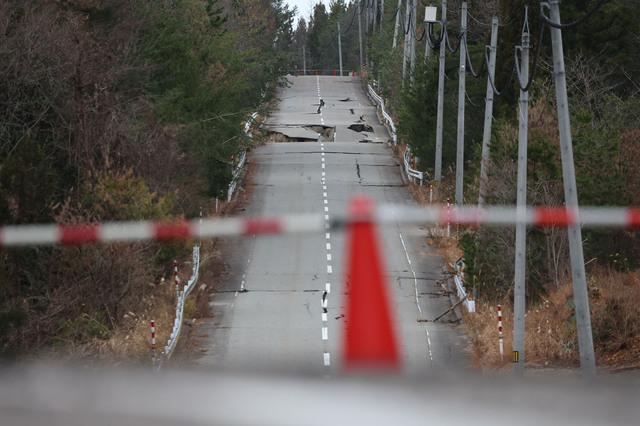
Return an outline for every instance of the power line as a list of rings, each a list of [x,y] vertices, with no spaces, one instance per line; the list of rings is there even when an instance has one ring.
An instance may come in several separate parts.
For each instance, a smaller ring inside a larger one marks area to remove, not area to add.
[[[610,0],[600,0],[599,3],[584,16],[581,18],[571,23],[566,24],[556,23],[550,20],[543,12],[542,5],[541,6],[541,17],[544,22],[550,26],[554,28],[561,29],[566,29],[574,27],[589,19],[599,8]]]

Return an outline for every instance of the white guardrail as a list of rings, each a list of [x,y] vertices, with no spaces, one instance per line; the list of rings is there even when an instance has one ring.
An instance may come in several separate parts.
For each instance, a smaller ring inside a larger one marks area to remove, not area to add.
[[[372,87],[371,85],[368,85],[368,89],[369,93],[375,102],[380,106],[385,123],[388,127],[393,139],[394,145],[397,145],[397,133],[395,125],[390,115],[386,112],[385,107],[385,103],[382,97],[379,96]]]
[[[410,156],[411,158],[411,153],[408,147],[404,155],[404,166],[407,176],[411,179],[415,179],[419,180],[421,186],[423,184],[424,172],[416,170],[411,167]]]
[[[183,323],[184,308],[185,300],[195,286],[199,275],[200,257],[200,246],[194,246],[193,251],[193,273],[188,282],[178,294],[176,312],[172,332],[162,352],[159,357],[154,357],[153,362],[153,370],[156,371],[160,370],[162,363],[170,358],[176,346],[180,336]]]
[[[227,197],[227,201],[231,201],[231,199],[236,188],[246,160],[247,152],[243,151],[237,165],[235,166],[231,182],[229,186]],[[244,128],[245,134],[246,132],[250,138],[252,135],[248,133],[251,125],[259,113],[256,110],[247,121]]]
[[[392,136],[395,145],[397,145],[397,133],[395,125],[391,116],[385,111],[385,102],[383,98],[377,94],[371,85],[368,85],[368,91],[374,102],[380,106],[384,120],[384,122]],[[421,185],[422,185],[424,176],[423,172],[416,170],[412,168],[409,159],[410,155],[410,151],[408,148],[404,155],[404,168],[409,179],[419,179]]]
[[[475,312],[475,301],[471,299],[471,296],[467,293],[463,283],[464,277],[464,268],[465,266],[463,258],[460,258],[455,265],[455,270],[454,281],[456,286],[458,299],[460,300],[464,300],[463,304],[467,309],[467,311],[471,313]]]

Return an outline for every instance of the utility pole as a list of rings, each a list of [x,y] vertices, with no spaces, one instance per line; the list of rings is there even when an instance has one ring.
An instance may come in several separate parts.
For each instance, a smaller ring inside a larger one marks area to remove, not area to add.
[[[403,87],[406,79],[407,66],[407,62],[409,53],[409,49],[410,37],[411,37],[410,32],[411,23],[409,19],[410,15],[411,8],[410,1],[412,0],[406,0],[405,13],[405,22],[407,26],[404,30],[404,49],[402,75],[402,83]]]
[[[580,223],[578,221],[568,227],[568,234],[573,283],[574,299],[581,367],[583,377],[589,379],[595,378],[596,374],[592,333],[585,270]],[[577,216],[578,202],[569,113],[561,29],[551,27],[551,32],[559,130],[566,208],[575,211]],[[556,24],[560,24],[559,0],[551,0],[549,4],[550,10],[550,20]]]
[[[373,26],[372,33],[375,33],[375,29],[377,24],[377,0],[373,0]]]
[[[513,349],[513,369],[515,376],[522,377],[524,372],[525,354],[525,318],[526,270],[526,223],[521,220],[516,223],[514,282],[514,326]],[[519,127],[518,150],[517,183],[517,218],[522,219],[526,218],[527,189],[527,164],[528,122],[528,110],[529,92],[521,89],[519,101]],[[526,86],[529,76],[529,36],[528,17],[525,11],[525,26],[522,33],[521,60],[521,76]]]
[[[491,136],[493,103],[494,92],[491,84],[491,80],[495,81],[496,54],[497,48],[498,24],[498,18],[493,16],[492,23],[491,39],[488,70],[488,74],[485,102],[485,110],[483,138],[481,166],[479,188],[479,194],[478,205],[481,207],[484,203],[484,199],[486,192],[486,187],[488,179],[487,170],[489,164],[490,152],[490,140]]]
[[[365,34],[366,36],[369,32],[370,22],[370,15],[371,9],[370,4],[371,0],[365,0],[366,2],[365,6],[366,14],[366,23]]]
[[[410,77],[411,81],[411,86],[413,86],[414,81],[415,59],[416,61],[415,49],[416,45],[417,29],[416,25],[417,23],[416,14],[417,16],[417,1],[419,0],[414,0],[412,10],[412,17],[411,21],[412,25],[410,33],[410,44],[411,50],[410,48],[411,67],[410,69],[411,73]]]
[[[392,48],[395,49],[397,45],[397,41],[398,31],[401,13],[401,10],[402,0],[398,0],[398,4],[397,9],[395,26],[393,43]]]
[[[384,0],[381,0],[381,4],[380,17],[379,21],[380,31],[382,31],[382,25],[384,18]]]
[[[442,171],[442,156],[443,134],[443,117],[444,95],[444,79],[445,57],[446,42],[444,38],[444,32],[440,45],[439,67],[438,90],[437,115],[436,138],[436,154],[434,171],[434,175],[436,190],[441,179]],[[442,0],[442,7],[441,18],[443,29],[446,24],[447,4],[447,0]]]
[[[464,157],[464,142],[465,112],[466,92],[465,94],[466,72],[466,50],[462,43],[466,43],[467,17],[467,2],[462,2],[461,29],[462,39],[460,40],[459,81],[458,112],[457,133],[456,179],[455,198],[455,205],[460,207],[463,203],[463,179]]]
[[[362,0],[358,0],[358,26],[359,42],[360,64],[360,70],[362,73],[363,67],[363,57],[362,36],[361,22],[362,6]]]
[[[340,22],[338,21],[338,35],[339,55],[339,59],[340,75],[342,78],[343,74],[342,53],[341,44],[341,35]]]
[[[306,75],[306,44],[307,43],[303,44],[303,75]]]

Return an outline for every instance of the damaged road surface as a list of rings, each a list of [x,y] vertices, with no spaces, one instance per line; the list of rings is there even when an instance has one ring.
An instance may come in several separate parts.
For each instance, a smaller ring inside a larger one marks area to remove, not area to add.
[[[228,272],[210,305],[212,317],[201,324],[192,335],[202,341],[202,356],[193,362],[195,368],[224,368],[310,374],[322,377],[341,375],[342,369],[345,304],[347,244],[344,230],[327,228],[327,232],[220,238],[217,245],[226,259]],[[250,160],[253,168],[250,195],[242,214],[251,217],[278,217],[299,213],[315,213],[329,225],[334,217],[347,211],[347,204],[353,196],[364,193],[379,204],[415,205],[401,177],[399,164],[393,157],[389,134],[377,118],[375,108],[366,96],[358,77],[305,76],[288,78],[292,84],[278,91],[279,102],[263,125],[263,131],[270,133],[272,141],[252,150]],[[441,290],[443,260],[427,242],[425,231],[414,225],[396,224],[376,229],[391,296],[402,361],[402,372],[412,377],[459,370],[470,364],[462,326],[452,322],[417,322],[417,318],[432,320],[452,306],[448,298],[431,296]]]
[[[275,125],[266,125],[263,127],[267,130],[269,137],[269,141],[274,142],[332,142],[334,137],[335,131],[334,127],[314,125],[308,125],[304,126],[298,125],[281,126]]]

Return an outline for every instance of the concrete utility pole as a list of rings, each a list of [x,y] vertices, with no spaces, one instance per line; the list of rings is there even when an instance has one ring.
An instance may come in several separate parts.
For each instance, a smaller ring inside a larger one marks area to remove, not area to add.
[[[483,138],[481,166],[479,188],[479,194],[478,205],[481,207],[484,203],[484,199],[486,192],[486,187],[488,179],[487,172],[487,168],[489,164],[490,154],[490,140],[491,136],[493,103],[494,92],[490,80],[495,80],[496,55],[497,47],[498,25],[498,18],[493,16],[492,23],[491,41],[490,48],[487,85],[485,100],[485,112]]]
[[[365,35],[369,33],[370,21],[370,15],[371,11],[370,2],[372,0],[365,0],[366,2],[365,6],[366,14],[366,22]]]
[[[582,375],[587,379],[595,378],[596,374],[593,343],[585,269],[580,224],[576,223],[568,226],[568,234],[573,283],[574,299]],[[562,41],[562,34],[560,29],[551,27],[551,32],[558,118],[565,197],[565,204],[568,209],[578,209],[578,202],[570,123]],[[559,0],[551,0],[549,4],[550,8],[550,20],[555,23],[560,24]]]
[[[360,64],[360,71],[364,70],[363,69],[363,55],[362,36],[361,21],[362,7],[361,2],[362,4],[362,0],[358,0],[358,26],[359,42]]]
[[[411,23],[409,18],[410,16],[411,7],[410,4],[411,0],[406,0],[405,21],[407,28],[404,29],[404,41],[402,77],[402,83],[403,87],[406,79],[407,67],[407,62],[409,53],[409,49],[410,37],[411,37],[410,32]]]
[[[513,360],[514,375],[521,378],[524,372],[525,354],[525,303],[526,285],[525,281],[526,275],[526,224],[522,221],[516,224],[514,288],[514,317]],[[528,109],[529,93],[521,89],[519,101],[519,126],[517,184],[517,216],[523,219],[526,215],[527,195],[527,159],[528,127]],[[529,76],[529,41],[528,22],[524,21],[526,30],[523,27],[521,53],[521,77],[526,86]],[[526,12],[524,18],[528,20]]]
[[[342,58],[341,39],[341,34],[340,23],[338,20],[338,35],[339,55],[339,62],[340,76],[343,76],[343,69]]]
[[[413,86],[414,80],[414,75],[416,55],[415,53],[417,32],[417,1],[419,0],[414,0],[412,10],[412,18],[411,20],[412,24],[412,28],[410,32],[410,48],[411,46],[410,52],[411,66],[410,71],[411,73],[410,78],[411,82],[411,86]]]
[[[377,0],[373,0],[373,26],[372,33],[375,33],[375,29],[377,24]]]
[[[395,49],[397,45],[397,41],[398,31],[401,14],[401,10],[402,0],[398,0],[398,3],[396,15],[396,20],[395,25],[394,36],[392,48]]]
[[[436,154],[434,171],[434,175],[436,190],[441,179],[442,171],[442,156],[443,134],[443,117],[444,95],[444,79],[445,57],[446,42],[443,35],[440,46],[439,67],[438,90],[437,115],[436,140]],[[443,29],[446,24],[447,4],[447,0],[442,0],[442,7],[441,18]]]
[[[379,23],[380,31],[382,31],[382,25],[384,18],[384,0],[381,0],[381,6]]]
[[[303,75],[306,75],[306,44],[303,44]]]
[[[456,206],[461,206],[463,203],[463,179],[464,157],[464,144],[465,110],[466,94],[465,90],[466,76],[466,50],[463,44],[460,45],[459,74],[458,118],[457,127],[457,145],[456,168],[456,178],[455,201]],[[461,33],[463,37],[460,42],[466,44],[467,16],[467,2],[462,2],[461,29]]]

